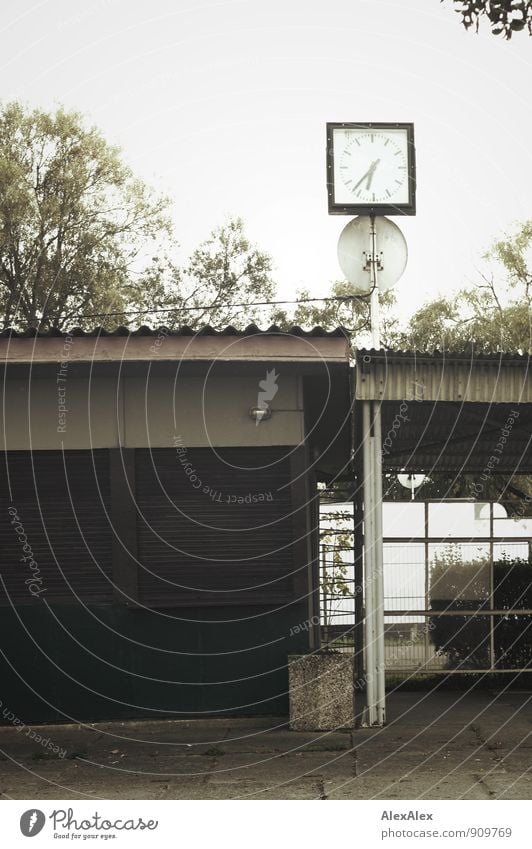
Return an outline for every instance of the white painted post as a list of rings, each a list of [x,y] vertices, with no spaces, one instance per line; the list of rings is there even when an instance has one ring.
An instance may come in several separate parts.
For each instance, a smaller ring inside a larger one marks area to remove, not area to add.
[[[385,698],[385,654],[384,631],[384,589],[383,556],[382,492],[382,442],[381,403],[375,401],[373,405],[374,411],[373,421],[374,467],[374,545],[375,582],[373,600],[374,604],[376,643],[376,701],[377,725],[383,725],[386,719]]]
[[[375,626],[374,603],[374,521],[373,498],[374,491],[373,478],[373,456],[371,432],[371,402],[363,401],[362,406],[363,473],[364,513],[364,600],[365,606],[364,633],[366,668],[366,711],[365,724],[371,726],[375,724],[377,719],[376,704]]]

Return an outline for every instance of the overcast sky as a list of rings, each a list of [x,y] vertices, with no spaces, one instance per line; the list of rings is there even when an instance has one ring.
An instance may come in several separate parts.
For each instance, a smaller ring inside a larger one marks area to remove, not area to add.
[[[521,32],[509,43],[484,33],[465,32],[450,0],[423,0],[229,0],[217,3],[188,0],[45,0],[3,0],[0,59],[2,100],[20,99],[48,109],[60,104],[85,112],[111,142],[118,143],[137,174],[173,198],[175,227],[184,255],[228,215],[243,216],[252,239],[274,256],[280,296],[292,295],[302,285],[321,296],[340,275],[336,257],[337,238],[347,218],[328,215],[325,182],[325,125],[327,121],[414,121],[418,170],[418,216],[395,218],[407,238],[410,264],[396,291],[403,317],[428,298],[473,280],[480,256],[494,238],[517,221],[532,217],[531,117],[532,39]]]

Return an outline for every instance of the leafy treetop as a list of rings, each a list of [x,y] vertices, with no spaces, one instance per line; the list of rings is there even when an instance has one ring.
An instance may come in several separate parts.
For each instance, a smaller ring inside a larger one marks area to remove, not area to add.
[[[514,33],[528,29],[529,34],[532,35],[532,0],[454,0],[455,10],[462,18],[462,22],[466,29],[473,27],[478,31],[480,22],[483,17],[487,18],[491,27],[491,32],[495,35],[503,35],[506,39],[510,39]]]

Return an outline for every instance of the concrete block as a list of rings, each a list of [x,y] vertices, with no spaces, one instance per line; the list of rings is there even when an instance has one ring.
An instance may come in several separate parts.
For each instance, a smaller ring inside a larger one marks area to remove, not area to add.
[[[305,655],[290,655],[288,659],[289,675],[290,729],[296,731],[322,731],[354,727],[354,655],[331,652],[324,652]]]

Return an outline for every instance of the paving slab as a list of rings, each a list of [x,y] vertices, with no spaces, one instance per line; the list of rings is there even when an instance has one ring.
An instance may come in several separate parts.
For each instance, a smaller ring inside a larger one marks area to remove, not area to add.
[[[503,799],[524,799],[528,800],[532,799],[532,777],[523,773],[510,773],[502,774],[490,773],[483,778],[492,798]]]
[[[354,774],[355,765],[354,758],[351,752],[343,753],[333,752],[329,753],[305,753],[267,756],[247,755],[236,754],[229,757],[217,759],[210,776],[210,781],[223,782],[233,782],[239,778],[276,784],[285,781],[299,780],[306,777],[315,778],[321,778],[327,776],[336,776],[349,777]]]
[[[0,778],[1,798],[220,799],[252,798],[261,799],[468,799],[532,799],[531,753],[532,747],[532,696],[528,693],[432,693],[396,693],[388,699],[389,724],[382,729],[361,729],[326,733],[289,731],[285,717],[216,718],[107,722],[79,725],[71,724],[32,726],[33,730],[67,751],[66,757],[59,758],[12,727],[0,728]]]

